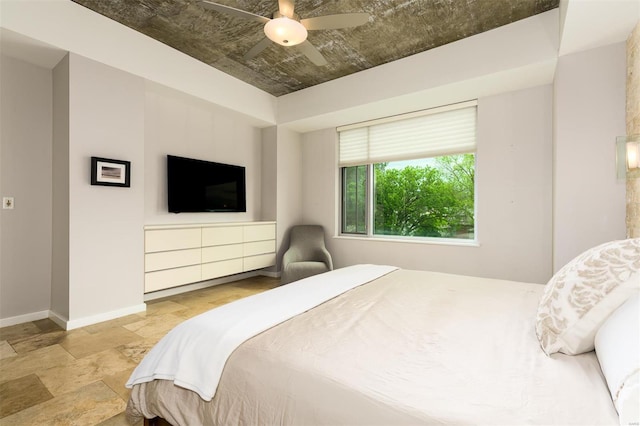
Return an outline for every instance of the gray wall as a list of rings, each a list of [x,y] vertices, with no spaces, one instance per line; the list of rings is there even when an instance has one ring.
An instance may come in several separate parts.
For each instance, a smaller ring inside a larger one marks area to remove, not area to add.
[[[625,42],[560,57],[554,83],[554,159],[554,271],[558,269],[586,249],[607,241],[625,238],[625,181],[616,179],[615,138],[626,134],[625,125],[625,99],[626,59]]]
[[[53,174],[52,184],[53,190],[53,214],[52,219],[53,227],[52,231],[51,310],[56,318],[64,320],[69,318],[69,274],[70,270],[69,257],[69,196],[69,98],[69,70],[70,64],[69,55],[66,55],[53,70]]]
[[[277,130],[276,126],[273,126],[262,129],[261,133],[262,143],[262,172],[261,183],[262,205],[262,219],[274,221],[277,219]]]
[[[337,140],[335,128],[306,134],[303,138],[303,219],[307,222],[321,223],[333,235],[328,244],[337,267],[360,263],[375,263],[390,264],[410,269],[431,270],[469,275],[543,283],[551,277],[552,155],[552,87],[550,85],[479,99],[478,106],[477,191],[477,229],[479,246],[448,245],[343,237],[337,236],[338,170],[336,164]]]
[[[277,161],[277,193],[276,197],[277,203],[277,237],[278,245],[277,268],[281,271],[282,257],[289,244],[289,233],[291,226],[303,224],[302,209],[302,161],[301,134],[281,127],[277,127],[276,157]]]
[[[51,186],[52,172],[52,76],[50,70],[2,55],[0,62],[0,84],[2,91],[0,114],[0,195],[15,197],[15,209],[0,211],[0,318],[16,316],[49,310],[50,304],[51,266],[52,192]]]

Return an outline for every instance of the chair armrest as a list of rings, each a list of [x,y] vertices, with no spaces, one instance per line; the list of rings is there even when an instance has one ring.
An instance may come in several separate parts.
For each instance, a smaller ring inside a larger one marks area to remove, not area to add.
[[[282,261],[282,269],[284,270],[288,264],[297,261],[299,256],[299,252],[296,248],[291,247],[284,253]]]
[[[329,270],[333,270],[333,266],[332,259],[330,254],[326,248],[322,248],[320,252],[324,262],[327,266]]]

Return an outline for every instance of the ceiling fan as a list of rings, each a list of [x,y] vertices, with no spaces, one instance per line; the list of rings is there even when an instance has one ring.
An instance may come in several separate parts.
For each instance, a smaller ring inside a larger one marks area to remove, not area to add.
[[[336,29],[360,26],[366,23],[369,18],[369,13],[351,13],[328,15],[310,18],[302,19],[294,12],[295,0],[278,0],[279,11],[273,13],[272,18],[270,18],[228,6],[205,0],[201,0],[201,4],[206,8],[238,17],[257,21],[264,24],[264,32],[266,36],[244,55],[244,60],[250,60],[259,54],[273,42],[283,46],[298,46],[303,54],[316,65],[320,66],[328,64],[326,60],[316,47],[307,40],[308,31],[317,30]]]

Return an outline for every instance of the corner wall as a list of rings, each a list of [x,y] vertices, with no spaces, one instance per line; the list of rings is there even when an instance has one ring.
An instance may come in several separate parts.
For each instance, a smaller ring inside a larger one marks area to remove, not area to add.
[[[302,224],[302,199],[303,177],[302,138],[299,133],[277,126],[262,129],[263,149],[262,197],[263,220],[277,220],[276,248],[277,254],[276,265],[266,270],[271,274],[278,274],[282,269],[282,258],[289,245],[289,231],[292,226]]]
[[[144,209],[144,104],[145,88],[143,79],[72,53],[70,57],[69,108],[69,307],[68,329],[143,310],[143,282],[144,248],[143,231]],[[92,156],[131,161],[131,188],[90,185],[90,160]]]
[[[601,243],[625,237],[625,182],[616,178],[615,138],[625,134],[625,73],[626,67],[624,42],[611,45],[560,57],[555,77],[554,94],[554,221],[553,239],[555,271],[585,250]]]
[[[303,224],[302,207],[302,175],[303,171],[302,156],[302,136],[298,133],[278,126],[276,132],[277,166],[276,170],[277,174],[277,191],[276,195],[277,203],[277,269],[281,272],[282,257],[289,245],[289,232],[291,226]]]
[[[68,53],[56,66],[53,70],[53,156],[52,160],[53,170],[52,186],[53,200],[52,221],[53,225],[52,234],[51,303],[51,317],[63,326],[69,317],[69,274],[70,270],[69,255],[69,133],[70,126],[69,119],[69,80],[70,62]]]

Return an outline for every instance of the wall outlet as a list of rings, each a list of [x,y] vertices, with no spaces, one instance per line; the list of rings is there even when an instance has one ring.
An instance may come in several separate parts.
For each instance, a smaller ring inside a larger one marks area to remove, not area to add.
[[[12,197],[3,197],[2,202],[3,200],[3,209],[14,209],[14,198]]]

